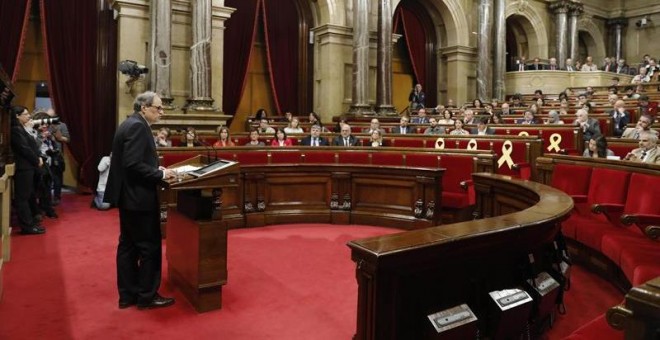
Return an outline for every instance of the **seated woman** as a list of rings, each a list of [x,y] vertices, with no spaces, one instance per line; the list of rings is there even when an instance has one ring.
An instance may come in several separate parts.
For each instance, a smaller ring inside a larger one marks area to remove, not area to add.
[[[565,122],[559,118],[559,112],[555,110],[551,110],[548,114],[548,118],[546,122],[546,124],[565,124]]]
[[[250,131],[250,140],[244,145],[247,146],[251,146],[256,147],[261,146],[265,146],[265,144],[261,141],[259,139],[259,133],[258,129],[254,129]]]
[[[218,130],[219,138],[213,145],[214,148],[230,147],[234,147],[235,143],[231,141],[230,136],[229,129],[225,126],[220,126]]]
[[[504,124],[504,122],[500,113],[498,112],[496,112],[489,118],[488,123],[489,124]]]
[[[320,128],[321,126],[321,132],[331,132],[326,128],[324,127],[319,115],[315,112],[310,112],[309,116],[309,120],[312,126],[313,125],[318,125]]]
[[[452,114],[450,110],[446,109],[444,111],[443,109],[441,116],[443,117],[442,118],[438,120],[438,124],[441,125],[454,125],[454,121],[452,118]]]
[[[203,144],[198,138],[198,136],[194,127],[192,127],[188,126],[182,137],[182,145],[186,147],[191,147],[202,146]]]
[[[295,117],[293,117],[288,126],[284,128],[284,132],[288,134],[297,133],[304,133],[304,130],[299,126],[300,124],[299,119]]]
[[[588,145],[583,154],[584,157],[599,158],[606,158],[609,156],[614,156],[614,152],[607,148],[607,142],[605,137],[601,135],[596,135],[589,140]]]
[[[258,123],[261,119],[266,119],[267,117],[267,113],[265,109],[261,108],[260,109],[259,108],[255,114],[255,119]]]
[[[279,128],[278,128],[271,143],[271,146],[276,147],[288,147],[292,146],[292,140],[287,137],[286,133],[283,129]]]
[[[483,108],[482,103],[480,100],[481,99],[474,99],[472,105],[472,107],[476,110],[481,110]]]
[[[469,135],[469,131],[463,129],[463,123],[461,120],[457,119],[454,123],[454,128],[450,133],[450,135]]]
[[[383,139],[383,137],[380,131],[381,130],[376,130],[372,131],[368,145],[372,147],[380,147],[384,146]]]
[[[172,142],[170,138],[171,134],[171,133],[170,129],[166,127],[162,127],[158,132],[154,138],[154,141],[157,148],[160,147],[170,147],[172,146]]]

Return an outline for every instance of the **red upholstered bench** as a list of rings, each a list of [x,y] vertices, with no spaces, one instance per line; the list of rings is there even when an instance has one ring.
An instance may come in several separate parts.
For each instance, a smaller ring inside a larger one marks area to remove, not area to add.
[[[268,164],[268,152],[261,150],[255,150],[252,152],[242,152],[237,154],[237,161],[244,165]]]
[[[336,163],[337,156],[335,152],[319,151],[314,151],[308,150],[310,151],[303,151],[303,155],[304,163],[315,164],[332,164]]]
[[[302,163],[302,155],[300,151],[277,151],[279,152],[274,152],[270,154],[270,164],[298,164]]]
[[[371,164],[376,165],[385,165],[400,166],[404,166],[404,153],[385,153],[375,152],[371,154]]]
[[[360,151],[355,152],[342,152],[338,154],[338,164],[370,164],[371,160],[370,161],[370,156],[368,152]]]
[[[443,208],[463,209],[475,203],[475,198],[474,189],[471,184],[473,164],[474,160],[468,157],[461,157],[449,155],[443,155],[440,159],[440,166],[446,169],[442,179],[443,184],[442,197],[442,204]]]

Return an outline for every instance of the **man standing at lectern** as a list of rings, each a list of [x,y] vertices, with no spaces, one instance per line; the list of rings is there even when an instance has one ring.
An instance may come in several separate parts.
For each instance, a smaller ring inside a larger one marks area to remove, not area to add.
[[[157,187],[160,180],[176,177],[174,171],[159,166],[150,125],[159,121],[163,111],[161,98],[154,92],[148,91],[137,96],[133,105],[134,113],[119,126],[114,137],[110,172],[104,197],[105,201],[119,208],[120,232],[117,254],[117,280],[119,295],[119,308],[124,309],[136,304],[139,309],[147,309],[165,307],[173,304],[175,299],[162,297],[158,294],[161,278],[162,251],[161,246],[160,215]]]

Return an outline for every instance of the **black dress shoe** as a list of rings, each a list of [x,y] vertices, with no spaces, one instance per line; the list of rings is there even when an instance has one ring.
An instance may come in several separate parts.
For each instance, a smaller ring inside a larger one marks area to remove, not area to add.
[[[175,299],[173,298],[169,298],[163,297],[158,294],[156,294],[156,295],[152,300],[152,301],[146,304],[144,304],[138,303],[137,307],[141,310],[148,309],[160,308],[170,306],[174,304],[175,303]]]
[[[57,219],[59,217],[56,212],[52,211],[53,212],[48,212],[45,214],[48,218]]]
[[[42,221],[43,217],[41,214],[37,214],[33,216],[33,218],[36,223],[40,223]]]
[[[45,229],[42,227],[38,226],[34,225],[36,226],[26,227],[22,227],[21,230],[21,234],[28,235],[44,234],[45,233]]]
[[[53,198],[52,203],[53,206],[56,206],[60,204],[61,200],[60,198]]]
[[[118,304],[118,308],[121,309],[125,309],[130,307],[136,304],[136,302],[134,301],[122,301],[120,300]]]

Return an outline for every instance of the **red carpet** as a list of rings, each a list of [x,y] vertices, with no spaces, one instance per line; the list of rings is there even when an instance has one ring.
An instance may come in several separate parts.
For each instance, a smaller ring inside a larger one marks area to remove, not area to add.
[[[198,339],[348,339],[354,334],[356,311],[356,291],[355,270],[346,241],[353,239],[396,232],[392,229],[360,226],[305,225],[290,225],[230,231],[228,257],[229,282],[223,289],[223,309],[199,315],[165,279],[161,288],[162,294],[178,298],[175,306],[161,310],[139,311],[134,308],[118,310],[115,280],[115,250],[118,233],[118,211],[99,212],[88,208],[91,196],[67,195],[58,210],[61,219],[44,221],[48,233],[38,236],[14,235],[12,239],[12,261],[4,265],[5,292],[0,304],[0,339],[131,339],[141,336],[163,339],[181,339],[193,336]],[[567,295],[568,316],[558,318],[547,339],[559,339],[621,300],[623,296],[596,276],[576,268],[573,288]]]

